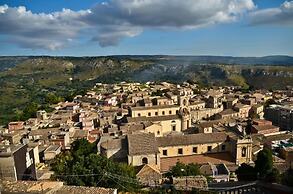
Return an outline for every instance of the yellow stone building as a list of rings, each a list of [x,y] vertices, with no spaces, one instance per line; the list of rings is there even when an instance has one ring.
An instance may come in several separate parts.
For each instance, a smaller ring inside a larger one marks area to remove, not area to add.
[[[155,165],[160,169],[160,161],[166,158],[182,158],[187,157],[214,154],[221,154],[230,155],[235,164],[239,165],[243,163],[248,163],[252,162],[252,140],[249,138],[238,139],[237,137],[231,137],[223,132],[218,132],[216,133],[203,133],[187,135],[178,135],[158,137],[151,133],[142,133],[130,134],[127,136],[128,142],[128,164],[135,166],[139,166],[145,164]]]

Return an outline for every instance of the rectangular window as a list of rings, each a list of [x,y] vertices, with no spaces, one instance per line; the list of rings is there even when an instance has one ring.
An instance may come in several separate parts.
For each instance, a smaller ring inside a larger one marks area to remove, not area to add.
[[[209,153],[210,152],[212,151],[212,146],[208,146],[207,148]]]
[[[193,147],[193,153],[197,153],[198,152],[198,148],[197,147]]]
[[[176,125],[173,125],[172,127],[172,131],[176,131]]]
[[[158,112],[155,112],[156,117],[158,114]]]
[[[138,113],[138,117],[142,116],[140,115],[142,114]]]
[[[162,111],[162,115],[165,115],[165,111]]]
[[[167,156],[167,150],[163,150],[163,155],[166,156]]]
[[[151,116],[151,113],[149,111],[148,116]]]
[[[242,152],[241,156],[242,154],[242,157],[246,157],[246,147],[243,147],[241,152]]]
[[[183,149],[181,148],[178,149],[178,154],[183,154]]]
[[[222,145],[222,151],[225,151],[226,149],[226,145]]]
[[[170,116],[172,113],[171,109],[169,112]]]

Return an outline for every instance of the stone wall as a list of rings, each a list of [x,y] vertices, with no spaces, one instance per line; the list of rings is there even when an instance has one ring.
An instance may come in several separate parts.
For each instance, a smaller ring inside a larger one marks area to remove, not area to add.
[[[207,179],[203,176],[188,176],[184,177],[174,177],[173,179],[173,183],[174,187],[178,190],[190,190],[195,189],[206,190],[208,187]]]

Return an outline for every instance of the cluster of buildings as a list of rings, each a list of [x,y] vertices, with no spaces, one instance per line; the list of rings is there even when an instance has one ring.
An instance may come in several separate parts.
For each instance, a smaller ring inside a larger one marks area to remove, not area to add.
[[[37,118],[31,118],[24,122],[17,121],[9,123],[7,128],[3,128],[0,135],[0,177],[5,180],[44,179],[50,177],[49,165],[51,160],[62,151],[70,149],[70,144],[77,139],[85,138],[90,142],[97,142],[98,153],[118,162],[123,162],[138,168],[137,178],[145,185],[156,185],[162,183],[162,174],[167,172],[178,162],[199,164],[201,173],[210,176],[215,182],[236,181],[235,170],[243,163],[253,164],[258,152],[265,147],[273,149],[275,166],[281,170],[286,170],[291,164],[293,160],[293,91],[289,90],[271,92],[264,90],[242,93],[237,87],[200,88],[195,84],[184,83],[180,85],[165,82],[157,83],[122,83],[117,84],[98,84],[84,96],[76,96],[72,102],[62,102],[56,105],[54,112],[37,111]]]

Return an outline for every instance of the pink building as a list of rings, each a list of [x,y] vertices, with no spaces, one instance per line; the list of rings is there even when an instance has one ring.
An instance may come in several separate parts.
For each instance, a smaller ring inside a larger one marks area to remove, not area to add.
[[[20,121],[16,121],[18,122],[10,122],[8,125],[9,132],[10,131],[15,131],[24,129],[24,122]]]

